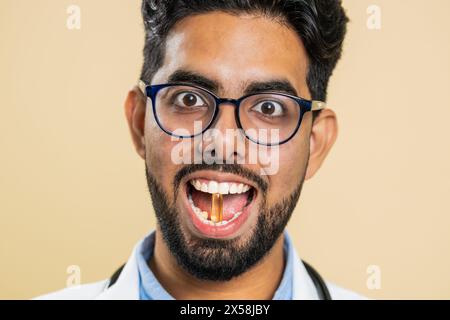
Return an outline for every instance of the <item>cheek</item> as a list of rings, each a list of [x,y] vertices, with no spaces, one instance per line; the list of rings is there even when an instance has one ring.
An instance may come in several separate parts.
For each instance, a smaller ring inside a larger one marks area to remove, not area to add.
[[[146,163],[149,170],[163,189],[169,198],[172,200],[173,190],[173,178],[178,167],[171,160],[171,151],[175,142],[171,142],[171,137],[160,130],[159,127],[149,124],[146,128],[145,138],[146,152]]]
[[[304,177],[306,170],[306,166],[309,155],[309,144],[307,139],[303,136],[298,136],[284,145],[280,146],[279,155],[279,169],[277,174],[270,177],[270,184],[271,184],[268,195],[268,201],[270,205],[277,203],[282,199],[286,197],[295,191],[301,181]]]

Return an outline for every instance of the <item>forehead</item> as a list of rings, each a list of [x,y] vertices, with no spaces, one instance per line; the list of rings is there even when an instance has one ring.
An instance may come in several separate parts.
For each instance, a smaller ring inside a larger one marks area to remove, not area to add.
[[[275,78],[283,78],[288,80],[300,94],[308,96],[306,81],[306,77],[308,61],[304,46],[295,31],[272,19],[250,15],[233,15],[221,12],[215,12],[188,17],[178,22],[168,35],[163,66],[158,71],[155,75],[152,83],[161,83],[166,82],[171,73],[181,69],[187,69],[203,75],[218,82],[222,92],[237,96],[241,94],[247,83],[257,80],[271,80]]]

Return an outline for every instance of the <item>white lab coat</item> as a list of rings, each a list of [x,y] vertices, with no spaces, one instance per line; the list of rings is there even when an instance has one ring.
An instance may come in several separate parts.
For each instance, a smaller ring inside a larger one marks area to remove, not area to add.
[[[142,239],[134,248],[131,255],[121,273],[115,284],[108,289],[109,279],[104,280],[97,282],[68,288],[49,294],[37,297],[36,299],[79,300],[139,300],[139,279],[137,257],[137,253],[142,243],[146,239]],[[318,297],[316,289],[304,265],[301,261],[294,247],[290,246],[293,251],[293,300],[317,300]],[[365,298],[351,291],[341,288],[327,281],[326,283],[333,300],[361,299]]]

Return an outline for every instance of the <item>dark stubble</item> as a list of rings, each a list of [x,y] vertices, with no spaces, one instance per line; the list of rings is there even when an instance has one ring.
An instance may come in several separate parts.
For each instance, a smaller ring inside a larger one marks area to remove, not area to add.
[[[299,199],[304,179],[303,174],[295,190],[289,195],[273,206],[267,207],[266,195],[268,187],[266,182],[250,170],[236,164],[215,164],[211,165],[199,164],[185,166],[177,172],[174,178],[174,199],[177,199],[181,179],[187,175],[199,170],[207,169],[236,174],[251,180],[257,185],[262,196],[257,222],[248,234],[232,239],[199,238],[189,234],[185,234],[180,226],[180,220],[181,214],[173,203],[169,203],[167,195],[146,165],[146,172],[147,182],[156,216],[164,241],[180,266],[192,275],[199,279],[215,281],[227,281],[243,273],[260,261],[268,253],[284,230]]]

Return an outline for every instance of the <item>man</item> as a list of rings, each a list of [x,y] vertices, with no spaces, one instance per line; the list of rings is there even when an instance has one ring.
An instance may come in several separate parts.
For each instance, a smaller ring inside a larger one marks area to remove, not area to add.
[[[177,0],[155,1],[146,0],[141,5],[146,33],[143,66],[140,84],[129,92],[125,104],[125,112],[136,151],[145,162],[147,181],[157,219],[157,229],[136,245],[127,264],[111,279],[55,293],[43,298],[91,299],[316,299],[326,297],[328,292],[333,299],[357,299],[358,295],[328,283],[322,289],[315,273],[298,257],[285,228],[298,201],[304,180],[311,179],[321,166],[337,137],[337,122],[335,113],[324,106],[329,78],[340,57],[348,20],[339,0],[263,0],[257,1],[235,0]]]

